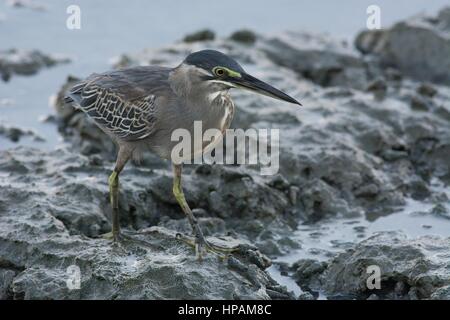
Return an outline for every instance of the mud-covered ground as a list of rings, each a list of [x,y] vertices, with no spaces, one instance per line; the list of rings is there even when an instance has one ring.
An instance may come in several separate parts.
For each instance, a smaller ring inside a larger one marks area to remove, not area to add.
[[[232,127],[237,128],[280,128],[280,170],[276,176],[262,176],[257,166],[189,165],[183,177],[186,197],[211,241],[240,243],[240,251],[224,261],[210,255],[201,263],[196,260],[192,249],[174,236],[178,233],[190,234],[189,226],[171,193],[171,165],[151,154],[145,154],[141,162],[128,165],[121,176],[120,212],[122,228],[139,233],[140,242],[115,246],[98,236],[110,230],[110,212],[106,182],[115,158],[115,146],[85,115],[63,104],[62,93],[79,75],[68,75],[67,83],[62,84],[54,103],[55,115],[47,119],[57,127],[65,143],[59,150],[45,151],[29,147],[19,147],[0,152],[0,298],[56,298],[155,299],[159,298],[278,299],[450,299],[450,293],[450,77],[450,9],[444,9],[435,17],[416,17],[385,30],[361,32],[352,44],[320,35],[295,31],[269,36],[243,29],[226,38],[218,38],[208,31],[188,35],[185,40],[163,48],[124,54],[114,59],[114,68],[143,64],[177,65],[190,52],[211,47],[229,54],[242,63],[248,72],[291,94],[303,104],[301,108],[249,93],[232,91],[237,108]],[[0,127],[0,135],[17,140],[26,135],[39,139],[35,133],[13,127]],[[77,266],[81,273],[80,289],[70,290],[67,284],[69,266]],[[370,289],[367,284],[369,266],[379,267],[382,289]]]

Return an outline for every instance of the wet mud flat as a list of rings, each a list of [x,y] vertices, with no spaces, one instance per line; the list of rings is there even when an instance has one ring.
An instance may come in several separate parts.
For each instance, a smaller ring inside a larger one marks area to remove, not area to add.
[[[362,32],[351,45],[322,35],[294,31],[270,36],[241,31],[228,38],[216,38],[203,31],[169,47],[125,54],[115,59],[115,68],[144,64],[177,65],[190,52],[211,47],[231,55],[243,64],[247,71],[289,93],[302,102],[303,109],[244,92],[232,92],[237,108],[233,128],[280,128],[280,171],[274,176],[261,176],[258,166],[229,166],[207,165],[188,166],[184,178],[186,197],[207,235],[218,241],[233,241],[241,244],[242,251],[224,261],[209,255],[203,263],[196,261],[192,248],[176,239],[176,232],[190,234],[189,225],[171,194],[172,182],[170,164],[146,153],[141,162],[128,165],[121,177],[120,211],[122,228],[139,233],[140,242],[116,247],[98,236],[110,230],[107,181],[115,156],[115,146],[86,116],[63,103],[62,92],[80,76],[70,75],[55,99],[54,122],[64,140],[64,146],[51,152],[23,146],[0,152],[0,298],[93,298],[116,299],[198,298],[237,299],[449,299],[450,213],[450,84],[439,68],[429,65],[430,60],[450,64],[449,9],[444,9],[435,17],[416,17],[379,32]],[[81,271],[81,289],[71,290],[67,287],[67,268],[74,265]],[[377,265],[381,272],[381,290],[367,288],[368,267]],[[433,46],[440,50],[424,50]]]

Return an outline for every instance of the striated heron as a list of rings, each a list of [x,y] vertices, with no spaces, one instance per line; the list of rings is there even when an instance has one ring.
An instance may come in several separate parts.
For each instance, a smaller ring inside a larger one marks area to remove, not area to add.
[[[65,98],[66,103],[72,103],[93,119],[96,124],[118,144],[118,154],[115,166],[109,178],[109,188],[112,211],[112,231],[107,235],[115,241],[122,239],[123,235],[120,230],[118,197],[119,189],[119,175],[129,159],[148,149],[165,159],[170,159],[172,149],[177,142],[171,140],[171,135],[174,130],[181,128],[193,133],[194,121],[202,121],[202,130],[217,129],[223,133],[230,125],[234,112],[234,104],[228,92],[230,88],[241,88],[299,105],[299,102],[277,89],[249,75],[235,60],[220,52],[212,50],[203,50],[188,55],[182,63],[174,68],[155,66],[140,66],[93,75],[71,87]],[[200,258],[204,250],[223,253],[224,249],[207,242],[184,196],[181,184],[182,164],[173,164],[173,194],[186,215],[195,235],[195,246],[197,254]],[[201,150],[194,150],[186,157],[191,158],[202,153],[219,139],[215,139],[210,143],[200,143]]]

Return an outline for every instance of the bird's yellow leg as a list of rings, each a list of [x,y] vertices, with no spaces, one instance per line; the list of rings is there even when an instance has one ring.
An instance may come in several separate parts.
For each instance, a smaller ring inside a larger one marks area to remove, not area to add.
[[[131,236],[138,234],[128,231],[121,231],[119,220],[119,207],[118,203],[119,191],[119,174],[115,169],[110,176],[108,180],[109,185],[110,201],[112,209],[112,231],[101,236],[104,238],[116,242],[124,242],[122,243],[130,242],[142,245],[142,246],[151,247],[151,245],[145,241],[138,239]]]
[[[116,198],[114,197],[114,193],[118,192],[119,184],[119,179],[118,175],[116,171],[113,171],[109,177],[108,182],[109,186],[110,198],[111,205],[113,208],[115,204],[118,204],[118,202]]]
[[[126,235],[121,232],[119,221],[119,175],[132,155],[133,149],[126,145],[124,145],[119,147],[119,149],[115,167],[108,179],[109,191],[109,197],[112,210],[112,231],[102,236],[104,238],[117,242],[125,240],[135,240]],[[126,231],[126,233],[130,234],[130,231]]]
[[[114,170],[109,177],[108,181],[109,187],[109,194],[112,211],[112,231],[102,236],[108,240],[118,241],[119,239],[120,232],[119,215],[118,197],[119,191],[119,177],[118,173]]]
[[[195,235],[195,242],[193,243],[187,239],[181,238],[183,241],[190,245],[194,245],[196,252],[197,257],[200,259],[202,258],[202,249],[218,254],[229,254],[237,250],[239,248],[228,248],[222,247],[208,243],[205,238],[196,218],[193,214],[185,198],[183,190],[181,184],[181,166],[174,166],[174,172],[173,193],[176,199],[183,211],[186,215]]]

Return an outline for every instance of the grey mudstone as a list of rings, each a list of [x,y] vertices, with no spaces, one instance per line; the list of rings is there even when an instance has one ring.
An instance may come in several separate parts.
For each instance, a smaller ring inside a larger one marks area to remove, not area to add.
[[[11,290],[11,285],[17,273],[15,270],[8,269],[4,268],[0,268],[0,300],[12,299],[11,298],[12,293]]]
[[[256,42],[257,38],[257,36],[253,31],[244,29],[242,30],[238,30],[231,34],[230,38],[231,40],[246,44],[252,44]]]
[[[295,71],[307,78],[322,86],[339,86],[363,89],[367,86],[369,80],[366,64],[350,46],[344,42],[340,42],[323,35],[313,35],[308,33],[296,32],[287,32],[277,37],[266,40],[263,46],[263,50],[271,60],[277,64]]]
[[[0,124],[0,136],[6,137],[8,139],[13,142],[18,142],[21,138],[26,137],[30,137],[35,141],[43,141],[44,139],[38,135],[32,130],[25,129],[13,126],[9,126]]]
[[[445,8],[440,11],[436,17],[430,17],[423,15],[416,16],[405,21],[399,22],[389,29],[372,31],[368,30],[361,32],[357,37],[355,41],[355,45],[362,53],[375,55],[379,57],[382,64],[396,67],[404,74],[420,80],[450,84],[450,74],[446,71],[450,69],[450,30],[448,26],[450,22],[449,8]]]
[[[214,40],[215,36],[215,34],[213,31],[206,29],[205,30],[201,30],[191,34],[186,35],[183,40],[183,41],[188,43],[192,42],[203,41]]]
[[[233,243],[242,248],[226,261],[222,261],[212,254],[207,255],[202,263],[198,261],[192,248],[179,240],[175,230],[155,225],[156,221],[165,222],[159,217],[163,207],[146,189],[146,181],[157,178],[148,172],[135,169],[131,180],[122,179],[123,192],[121,196],[122,224],[125,230],[140,229],[134,237],[140,241],[126,241],[118,245],[102,238],[98,235],[109,230],[106,177],[107,169],[100,166],[92,166],[86,157],[61,150],[46,153],[35,149],[18,148],[0,153],[0,298],[29,299],[198,299],[243,299],[294,298],[284,288],[279,286],[264,270],[272,263],[244,239],[226,237],[223,233],[219,238],[211,237],[209,241],[218,242],[223,246]],[[221,224],[213,221],[213,227]],[[76,279],[81,281],[78,288]],[[202,225],[207,226],[207,220]]]
[[[0,51],[0,76],[4,81],[8,81],[12,75],[16,74],[21,75],[31,75],[37,73],[42,68],[51,66],[62,63],[68,63],[70,60],[66,57],[60,57],[44,54],[37,50],[25,50],[12,49],[8,50]]]
[[[450,238],[443,238],[436,236],[424,236],[414,239],[408,239],[402,232],[381,232],[357,244],[353,249],[340,254],[329,263],[327,268],[321,275],[322,287],[329,295],[342,294],[362,298],[375,294],[379,297],[391,299],[408,299],[416,297],[421,299],[443,297],[450,282],[450,277],[448,257],[450,250]],[[373,275],[373,271],[368,272],[370,266],[375,266],[379,268],[381,276],[380,289],[368,288],[367,281],[369,276]]]
[[[186,178],[187,195],[193,205],[227,221],[228,225],[243,225],[228,219],[230,210],[248,217],[268,217],[270,222],[275,216],[294,228],[299,218],[316,222],[326,216],[356,216],[366,213],[385,214],[406,203],[405,199],[411,195],[423,198],[430,195],[428,177],[433,176],[450,182],[450,166],[446,158],[450,149],[448,120],[441,115],[449,111],[446,103],[447,89],[431,97],[415,92],[421,83],[402,81],[400,72],[390,68],[381,68],[377,61],[364,58],[344,43],[319,35],[294,32],[287,32],[271,38],[260,36],[254,46],[249,47],[228,39],[215,39],[208,44],[211,48],[220,50],[261,71],[261,78],[288,92],[293,92],[307,107],[300,109],[260,96],[239,91],[231,91],[237,103],[236,117],[233,122],[233,128],[280,128],[281,136],[279,174],[283,179],[260,176],[260,166],[241,166],[237,168],[214,169],[213,178],[206,172],[194,174],[192,179]],[[74,147],[90,157],[95,153],[110,161],[114,161],[115,145],[86,116],[63,104],[61,98],[67,83],[59,93],[56,106],[62,134]],[[195,43],[180,43],[163,48],[127,54],[126,66],[152,63],[175,66],[190,52],[201,49],[201,44]],[[142,167],[162,170],[169,176],[169,164],[148,153],[141,162]],[[161,185],[150,188],[155,196],[164,199],[170,190],[170,178],[166,177]],[[411,97],[427,98],[429,107],[419,112],[410,109]],[[374,91],[386,90],[385,103],[381,103],[370,94],[361,93],[372,82]],[[320,75],[332,72],[326,83],[322,82]],[[354,71],[364,75],[363,80],[353,75]],[[337,80],[348,75],[348,82]],[[306,78],[298,79],[299,72]],[[173,205],[173,199],[168,204]]]
[[[450,89],[443,85],[424,85],[436,79],[415,80],[416,75],[403,68],[418,61],[416,54],[398,56],[402,64],[385,64],[381,39],[390,30],[361,37],[360,54],[344,42],[309,33],[289,32],[270,37],[255,35],[257,39],[251,46],[231,39],[208,40],[208,47],[222,51],[235,58],[261,79],[289,93],[304,104],[300,109],[269,98],[237,90],[231,92],[237,107],[233,128],[280,128],[280,151],[278,176],[260,175],[261,165],[215,165],[185,166],[183,181],[187,200],[196,213],[206,234],[217,239],[226,235],[242,243],[253,244],[264,254],[275,258],[305,244],[293,234],[299,223],[320,223],[324,220],[366,217],[373,220],[404,208],[410,198],[437,206],[424,212],[444,217],[449,215],[440,205],[448,201],[435,186],[436,182],[445,186],[450,183],[450,107]],[[122,256],[97,236],[110,229],[107,182],[116,152],[114,143],[83,114],[63,104],[62,97],[65,89],[76,81],[72,76],[59,92],[56,104],[56,121],[63,137],[72,150],[45,152],[29,149],[14,149],[1,154],[0,212],[6,212],[8,229],[1,230],[0,235],[15,253],[31,252],[26,258],[9,257],[6,275],[15,275],[5,292],[7,297],[37,297],[44,294],[28,284],[33,278],[59,289],[51,296],[65,296],[61,275],[65,270],[54,267],[61,259],[60,240],[69,247],[67,263],[76,255],[71,248],[95,262],[94,266],[82,259],[82,264],[108,280],[104,284],[88,276],[83,297],[90,297],[93,283],[99,287],[101,297],[127,297],[111,289],[115,282],[131,297],[181,297],[163,273],[173,271],[186,293],[184,297],[232,297],[256,297],[287,298],[287,294],[264,274],[264,260],[254,249],[224,265],[210,259],[203,267],[196,265],[198,274],[194,276],[192,251],[170,237],[167,231],[190,233],[190,227],[172,195],[170,163],[150,154],[145,154],[140,165],[131,162],[122,173],[120,199],[121,225],[126,230],[153,230],[140,237],[156,247],[152,250],[131,246],[137,261],[145,260],[134,283],[122,266]],[[395,233],[376,236],[359,244],[348,241],[331,240],[332,251],[304,247],[308,254],[330,258],[337,251],[349,250],[325,265],[313,259],[298,270],[299,284],[336,298],[420,299],[446,296],[447,274],[444,266],[446,239],[427,237],[412,240]],[[181,42],[159,49],[147,49],[134,54],[127,53],[117,60],[116,67],[152,64],[176,66],[190,53],[204,48],[204,42]],[[370,261],[378,263],[386,270],[382,292],[369,292],[363,287],[365,279],[361,273]],[[212,282],[198,289],[177,269],[181,260],[186,264],[188,276]],[[420,33],[406,37],[424,48],[431,45]],[[214,281],[213,274],[231,283],[227,290],[213,291],[212,286],[224,284]],[[141,284],[141,276],[146,285],[152,281],[156,283],[154,292],[145,287],[139,294],[132,288]],[[165,272],[153,266],[149,252],[153,250]],[[230,268],[240,273],[237,280],[230,279],[225,271]],[[354,228],[359,238],[369,235],[370,229]],[[439,16],[439,28],[445,28],[445,10]],[[436,65],[422,65],[432,76]],[[311,239],[319,240],[323,233],[310,233]],[[33,233],[39,234],[36,245],[30,238]],[[106,260],[106,271],[96,265]],[[163,259],[175,259],[176,265],[172,266]],[[11,243],[8,238],[20,240]],[[436,253],[437,261],[430,258]]]
[[[309,290],[312,288],[318,288],[318,280],[320,276],[325,270],[327,266],[327,262],[310,259],[301,259],[294,263],[290,268],[293,272],[292,276],[298,285],[304,290]]]

